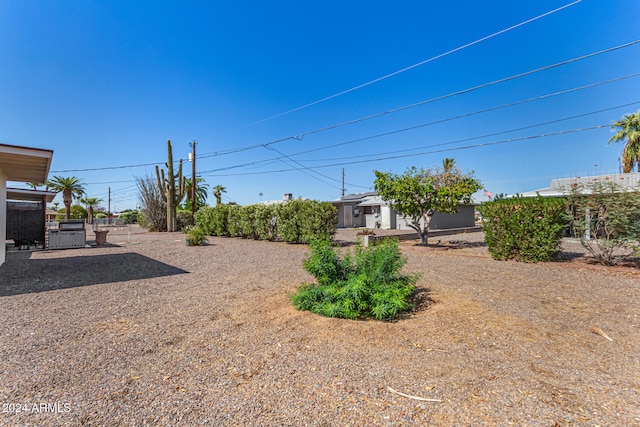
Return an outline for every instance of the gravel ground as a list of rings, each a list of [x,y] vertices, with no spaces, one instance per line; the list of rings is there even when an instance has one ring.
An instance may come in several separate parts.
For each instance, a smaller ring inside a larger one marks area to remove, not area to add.
[[[436,237],[431,248],[420,248],[410,241],[400,244],[409,261],[405,271],[421,273],[418,296],[419,309],[399,322],[332,320],[293,308],[286,295],[311,278],[300,265],[308,252],[306,246],[210,237],[208,247],[185,247],[183,235],[176,233],[138,233],[116,228],[108,235],[108,247],[44,252],[9,252],[0,272],[0,399],[3,405],[0,425],[29,426],[447,426],[640,426],[640,269],[627,267],[603,268],[585,263],[575,242],[565,241],[565,262],[531,264],[491,261],[480,233]],[[341,230],[336,238],[347,246],[356,239],[354,230]],[[405,394],[439,401],[416,400],[393,393],[389,388]],[[593,331],[606,332],[612,342]]]

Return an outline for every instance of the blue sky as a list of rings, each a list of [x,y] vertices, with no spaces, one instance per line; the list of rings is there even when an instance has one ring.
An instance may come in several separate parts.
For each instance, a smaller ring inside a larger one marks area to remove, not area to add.
[[[185,158],[185,173],[192,173],[187,159],[190,141],[197,140],[198,172],[210,186],[223,185],[228,189],[222,200],[246,204],[282,198],[283,192],[323,201],[340,197],[343,167],[347,193],[372,190],[375,169],[400,173],[410,166],[427,167],[439,165],[444,157],[454,157],[462,170],[473,171],[490,192],[511,194],[545,187],[554,178],[618,172],[620,146],[608,145],[611,123],[640,108],[640,64],[640,43],[492,85],[485,84],[639,40],[640,0],[580,0],[502,1],[315,2],[283,1],[262,2],[31,0],[2,0],[0,8],[0,143],[54,149],[50,176],[77,176],[85,182],[88,195],[106,200],[110,186],[113,211],[137,207],[136,177],[155,176],[153,164],[166,162],[166,139],[172,140],[175,158]],[[568,7],[513,29],[379,81],[319,103],[313,103],[468,44],[563,6]],[[441,97],[431,102],[328,130],[321,129]],[[477,86],[484,86],[474,91],[447,96]]]

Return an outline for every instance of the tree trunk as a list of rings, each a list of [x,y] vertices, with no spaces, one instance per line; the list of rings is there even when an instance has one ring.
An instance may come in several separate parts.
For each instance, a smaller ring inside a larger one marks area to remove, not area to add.
[[[426,229],[420,233],[421,243],[422,246],[428,246],[428,230]]]
[[[72,197],[70,191],[65,190],[63,193],[63,202],[65,206],[65,217],[67,221],[70,220]]]

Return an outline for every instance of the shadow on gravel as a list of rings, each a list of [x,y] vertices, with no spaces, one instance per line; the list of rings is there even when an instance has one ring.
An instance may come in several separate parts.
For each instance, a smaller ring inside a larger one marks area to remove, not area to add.
[[[167,276],[187,273],[189,272],[135,253],[82,256],[48,259],[30,259],[28,253],[17,253],[7,257],[7,261],[0,268],[0,296],[7,296],[94,285]]]

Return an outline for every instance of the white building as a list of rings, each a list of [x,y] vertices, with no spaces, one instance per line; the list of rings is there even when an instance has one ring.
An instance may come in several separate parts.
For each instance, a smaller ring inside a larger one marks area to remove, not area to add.
[[[6,246],[7,197],[7,181],[45,183],[48,179],[48,175],[53,154],[52,150],[41,149],[26,147],[0,144],[0,241]],[[6,255],[4,247],[0,252],[0,266],[4,263]]]
[[[606,183],[610,182],[619,186],[622,191],[636,191],[640,190],[640,173],[626,173],[624,174],[612,174],[592,176],[567,178],[553,179],[548,187],[536,190],[525,192],[520,195],[524,197],[535,197],[539,195],[543,197],[561,197],[569,195],[575,185],[579,186],[584,194],[590,194],[590,186],[596,183]]]
[[[379,196],[374,192],[366,192],[346,195],[330,202],[338,209],[338,228],[364,227],[369,228],[392,229],[410,229],[405,220],[403,215],[395,210]],[[457,213],[451,214],[436,212],[431,221],[429,230],[440,230],[471,227],[475,226],[475,204],[460,206]]]

